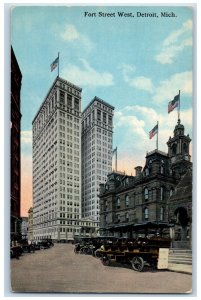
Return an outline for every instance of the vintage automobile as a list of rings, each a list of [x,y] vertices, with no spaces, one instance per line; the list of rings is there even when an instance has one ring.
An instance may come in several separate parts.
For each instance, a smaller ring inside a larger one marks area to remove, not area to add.
[[[29,253],[33,252],[33,253],[35,252],[35,248],[33,243],[30,242],[30,244],[27,240],[23,239],[25,240],[21,240],[20,239],[19,244],[21,247],[23,251],[23,253]]]
[[[33,245],[35,250],[47,249],[53,246],[54,245],[52,241],[46,240],[40,240],[36,241],[33,241],[32,244]]]
[[[108,242],[117,238],[105,236],[99,236],[97,237],[81,237],[76,239],[75,242],[75,246],[74,251],[75,253],[86,254],[90,254],[96,257],[100,257],[99,256],[98,248],[99,250],[102,244],[103,245]]]
[[[170,239],[155,236],[150,238],[146,237],[133,239],[120,238],[116,240],[116,242],[106,244],[101,246],[102,247],[98,250],[101,258],[102,263],[105,265],[110,265],[112,261],[114,262],[127,263],[131,263],[132,268],[136,271],[142,271],[145,265],[149,265],[153,268],[164,269],[168,267],[168,256],[170,245]]]
[[[18,258],[22,255],[23,251],[22,247],[19,245],[15,245],[17,246],[11,246],[10,249],[10,257],[13,258],[20,259]]]

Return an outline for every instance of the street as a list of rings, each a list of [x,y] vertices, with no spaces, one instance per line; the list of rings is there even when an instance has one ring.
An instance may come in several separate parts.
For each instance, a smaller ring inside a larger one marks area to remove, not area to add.
[[[149,293],[190,293],[192,285],[192,275],[171,272],[166,270],[152,270],[148,268],[142,272],[136,272],[128,266],[116,264],[109,266],[103,266],[100,260],[90,255],[78,254],[74,254],[74,245],[68,244],[55,244],[52,248],[44,250],[35,251],[35,253],[27,253],[22,255],[19,260],[15,259],[11,259],[11,286],[13,292],[28,292],[47,293],[51,292],[70,293],[140,293],[144,294]]]

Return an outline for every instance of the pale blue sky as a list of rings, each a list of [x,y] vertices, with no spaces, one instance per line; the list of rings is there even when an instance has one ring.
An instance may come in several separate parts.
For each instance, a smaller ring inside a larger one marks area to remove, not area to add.
[[[181,89],[181,121],[192,138],[192,51],[193,11],[191,7],[121,6],[109,6],[101,7],[93,6],[71,7],[47,6],[43,7],[39,6],[24,6],[12,9],[11,38],[12,44],[23,76],[21,93],[22,119],[22,156],[31,156],[31,137],[32,121],[49,88],[57,75],[57,69],[50,71],[50,65],[60,52],[60,76],[82,88],[82,108],[84,109],[95,95],[115,106],[113,145],[118,148],[119,167],[130,171],[136,166],[143,163],[146,152],[156,148],[156,139],[149,140],[149,132],[159,120],[159,149],[168,152],[166,143],[173,131],[177,121],[177,111],[167,114],[168,103]],[[136,17],[137,12],[146,13],[156,13],[159,17]],[[115,17],[98,17],[98,12],[115,13]],[[118,12],[133,13],[134,17],[118,17]],[[178,17],[161,17],[161,12],[173,13]],[[84,17],[85,12],[96,13],[96,17]]]

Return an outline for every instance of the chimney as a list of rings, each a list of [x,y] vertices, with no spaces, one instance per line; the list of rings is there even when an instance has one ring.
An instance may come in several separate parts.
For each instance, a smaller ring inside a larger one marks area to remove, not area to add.
[[[136,176],[140,175],[141,171],[142,171],[142,167],[140,166],[136,166],[138,167],[135,167],[136,172]]]

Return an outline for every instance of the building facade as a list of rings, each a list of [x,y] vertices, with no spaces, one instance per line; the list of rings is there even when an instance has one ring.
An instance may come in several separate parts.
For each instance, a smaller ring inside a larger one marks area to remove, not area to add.
[[[99,213],[100,209],[99,204],[99,187],[100,183],[104,183],[106,181],[108,173],[112,172],[112,155],[113,133],[113,115],[114,107],[96,96],[84,110],[82,114],[82,148],[81,146],[82,154],[82,217],[89,217],[94,220],[99,222]]]
[[[106,235],[112,235],[121,237],[135,237],[138,233],[138,228],[143,225],[150,224],[150,230],[153,225],[157,228],[161,228],[171,226],[166,232],[169,236],[191,243],[189,230],[191,230],[192,214],[191,210],[192,204],[192,166],[189,153],[190,138],[184,134],[184,126],[180,124],[180,119],[174,129],[174,137],[169,139],[168,143],[168,153],[157,150],[147,153],[144,167],[139,166],[135,168],[136,172],[135,176],[128,176],[117,172],[109,174],[106,183],[100,186],[100,233]],[[182,230],[184,234],[178,238],[178,230]]]
[[[72,240],[74,235],[79,234],[80,230],[80,226],[79,222],[81,215],[81,133],[81,88],[59,77],[57,77],[51,87],[32,123],[33,127],[33,235],[35,239],[51,238],[58,241],[63,240]]]
[[[22,218],[21,227],[21,231],[22,239],[27,240],[28,236],[28,217],[22,217],[21,220]]]
[[[10,184],[11,190],[11,223],[10,227],[11,241],[17,240],[21,239],[21,223],[20,214],[21,194],[20,189],[21,191],[21,159],[20,155],[21,147],[20,141],[21,119],[21,114],[20,96],[22,76],[15,54],[11,46],[11,100],[10,98],[11,104],[11,138],[10,142],[11,147],[10,158],[10,168],[11,180]]]
[[[28,241],[33,241],[33,209],[31,206],[30,209],[28,211]]]

